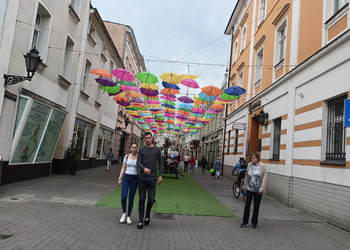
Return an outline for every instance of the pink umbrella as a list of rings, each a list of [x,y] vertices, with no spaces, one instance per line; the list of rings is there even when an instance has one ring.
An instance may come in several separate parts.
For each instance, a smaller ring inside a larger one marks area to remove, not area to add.
[[[171,101],[176,101],[176,98],[170,97],[171,96],[162,95],[160,98]]]
[[[174,94],[166,94],[162,93],[162,95],[169,97],[176,98],[176,95]]]
[[[148,100],[145,102],[148,104],[162,104],[157,100],[150,100],[152,99]]]
[[[138,88],[133,86],[124,85],[120,87],[121,90],[126,91],[136,91],[136,92],[140,90]]]
[[[185,79],[181,81],[181,84],[191,88],[199,88],[199,86],[197,82],[193,80],[189,79]]]
[[[185,103],[193,103],[194,102],[190,97],[186,96],[182,96],[178,98],[179,101]]]
[[[201,108],[199,107],[195,109],[194,108],[190,110],[192,111],[190,112],[197,114],[202,114],[206,112]]]
[[[170,113],[165,113],[164,116],[172,118],[175,118],[175,115]]]
[[[121,80],[131,82],[129,81],[134,81],[134,77],[133,76],[130,72],[125,69],[119,68],[118,68],[114,70],[113,69],[112,73],[114,76]]]
[[[142,102],[144,101],[139,98],[135,98],[130,101],[131,102],[140,103],[144,103]]]
[[[222,102],[228,103],[233,102],[233,100],[231,101],[224,100],[219,97],[221,96],[217,96],[215,99]]]

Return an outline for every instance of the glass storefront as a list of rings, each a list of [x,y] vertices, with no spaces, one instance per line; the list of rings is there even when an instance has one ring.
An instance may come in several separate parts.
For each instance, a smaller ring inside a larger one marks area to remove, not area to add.
[[[83,149],[83,150],[82,154],[84,159],[88,158],[90,157],[91,141],[92,135],[93,125],[81,120],[77,119],[75,121],[73,136],[73,140],[72,140],[79,148]]]
[[[111,144],[112,138],[112,132],[108,131],[104,129],[100,128],[98,138],[98,142],[96,152],[97,158],[105,158],[108,152],[109,152],[109,148],[111,148],[112,142]]]

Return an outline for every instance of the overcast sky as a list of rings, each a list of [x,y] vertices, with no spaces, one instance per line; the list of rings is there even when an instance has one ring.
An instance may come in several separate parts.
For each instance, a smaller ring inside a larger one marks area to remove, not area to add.
[[[147,70],[153,73],[158,77],[165,72],[174,72],[180,74],[194,74],[200,76],[195,80],[203,87],[209,85],[214,85],[220,87],[223,81],[226,66],[229,62],[230,46],[230,37],[224,34],[225,29],[237,1],[235,0],[204,0],[200,1],[196,0],[178,0],[174,1],[160,0],[122,0],[92,0],[92,4],[99,12],[103,20],[124,24],[130,26],[133,30],[141,53],[144,57]],[[182,63],[158,62],[152,61],[160,59],[166,61],[176,61]],[[179,85],[182,89],[181,93],[185,93],[187,89],[184,85]],[[189,92],[198,94],[200,90]],[[203,65],[205,64],[218,64],[216,65]]]

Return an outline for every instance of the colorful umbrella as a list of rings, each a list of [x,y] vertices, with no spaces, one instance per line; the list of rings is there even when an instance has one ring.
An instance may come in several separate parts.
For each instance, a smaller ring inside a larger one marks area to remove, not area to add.
[[[121,90],[126,91],[135,91],[136,92],[140,90],[137,88],[137,87],[125,85],[122,85],[120,88]]]
[[[132,81],[128,82],[130,81],[126,81],[120,80],[116,82],[118,83],[116,84],[125,85],[132,86],[136,86],[136,84]]]
[[[176,101],[176,98],[175,98],[168,96],[164,95],[159,98],[161,98],[165,100],[174,101]]]
[[[103,91],[110,94],[118,94],[116,93],[120,92],[120,88],[119,85],[115,86],[100,86]]]
[[[218,97],[216,98],[221,98],[216,100],[220,100],[220,99],[224,101],[230,102],[239,98],[239,96],[231,95],[224,93],[222,94]]]
[[[165,72],[167,73],[163,73],[160,77],[163,81],[169,83],[173,84],[177,84],[181,82],[182,79],[181,78],[178,74],[171,72]]]
[[[211,102],[215,101],[216,96],[211,96],[206,94],[202,92],[199,93],[199,99],[198,97],[199,101],[201,97],[202,101],[207,102]]]
[[[199,114],[203,114],[205,112],[202,108],[198,108],[194,109],[195,108],[191,109],[191,112],[194,113]]]
[[[179,92],[179,91],[174,89],[168,88],[164,89],[163,90],[162,88],[161,93],[166,94],[178,94]]]
[[[158,82],[158,78],[153,74],[149,72],[141,72],[136,75],[136,76],[140,81],[145,83],[154,84]]]
[[[191,79],[185,79],[181,81],[181,84],[190,88],[195,88],[193,89],[199,88],[199,86],[197,82]]]
[[[128,91],[125,95],[128,97],[136,98],[137,97],[142,97],[144,96],[140,93],[133,91]]]
[[[158,90],[154,90],[142,88],[140,88],[140,92],[145,95],[150,96],[154,96],[158,95]]]
[[[142,102],[144,101],[139,98],[133,98],[135,99],[131,99],[130,102],[137,103],[144,103]]]
[[[217,96],[223,93],[222,92],[219,88],[218,88],[212,85],[208,86],[201,88],[202,92],[207,95],[210,96]]]
[[[178,101],[185,103],[193,103],[194,102],[190,97],[186,96],[182,96],[178,98]]]
[[[186,75],[182,74],[179,76],[183,79],[189,79],[193,80],[197,78],[198,78],[198,76],[192,75]]]
[[[94,69],[89,72],[91,73],[97,75],[101,77],[113,78],[112,77],[112,75],[107,70],[101,69]]]
[[[158,85],[155,84],[141,83],[140,87],[142,88],[154,90],[158,90],[159,89]]]
[[[100,78],[96,78],[95,81],[101,85],[104,86],[116,86],[116,84],[112,79],[105,77],[98,77]]]
[[[239,86],[233,86],[231,87],[230,87],[224,90],[224,93],[230,95],[239,96],[247,92],[246,91],[244,88],[243,88]]]
[[[130,104],[130,102],[117,101],[117,103],[121,105],[122,106],[129,106]]]
[[[223,109],[221,110],[225,109],[225,106],[220,104],[215,104],[210,107],[213,109]]]
[[[121,68],[118,68],[114,70],[113,69],[112,73],[114,76],[121,80],[126,81],[130,81],[128,82],[134,81],[134,77],[133,76],[130,72],[125,69]]]
[[[147,100],[146,103],[149,104],[162,104],[157,100]]]
[[[175,84],[171,84],[163,81],[162,84],[164,88],[170,88],[178,90],[181,88],[179,87]]]

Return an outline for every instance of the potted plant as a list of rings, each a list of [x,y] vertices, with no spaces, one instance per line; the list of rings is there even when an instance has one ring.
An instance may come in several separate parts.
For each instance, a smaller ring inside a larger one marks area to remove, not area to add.
[[[81,150],[79,147],[72,142],[71,141],[71,145],[66,149],[65,154],[65,161],[67,165],[68,169],[70,175],[75,175],[76,172],[78,168],[79,163],[81,160],[82,155]]]

